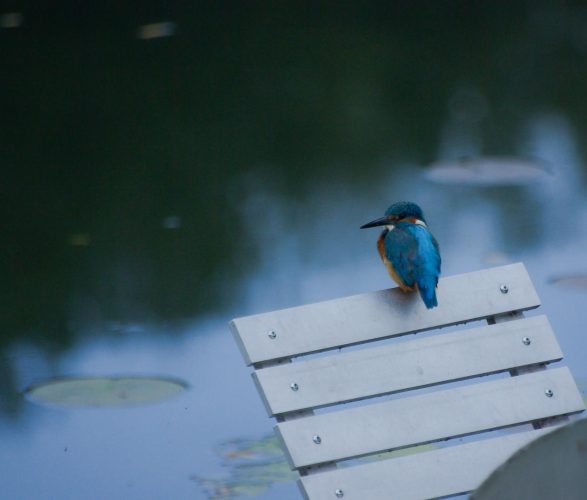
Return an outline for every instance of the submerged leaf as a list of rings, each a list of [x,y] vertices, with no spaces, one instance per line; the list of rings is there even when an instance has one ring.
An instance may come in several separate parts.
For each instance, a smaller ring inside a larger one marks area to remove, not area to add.
[[[294,481],[299,475],[291,471],[276,436],[271,435],[258,440],[235,440],[224,443],[219,446],[216,452],[222,459],[227,472],[223,476],[215,478],[204,478],[196,475],[192,477],[200,486],[211,500],[227,499],[242,496],[254,497],[259,495],[271,487],[274,483]]]
[[[227,470],[225,475],[215,478],[205,478],[194,475],[191,479],[196,480],[210,500],[228,499],[240,496],[257,496],[269,489],[274,483],[294,481],[299,478],[298,473],[291,470],[282,451],[278,438],[272,434],[259,440],[234,440],[221,444],[216,452],[223,460],[223,464]],[[341,466],[354,465],[371,461],[392,458],[435,449],[437,445],[429,444],[374,455],[346,463]]]

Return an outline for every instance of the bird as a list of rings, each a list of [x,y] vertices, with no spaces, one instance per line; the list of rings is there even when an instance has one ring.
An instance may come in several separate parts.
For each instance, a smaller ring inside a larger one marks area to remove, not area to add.
[[[379,254],[391,277],[404,292],[418,291],[427,309],[431,309],[438,306],[436,290],[441,269],[441,259],[438,243],[428,228],[422,209],[416,203],[405,201],[393,203],[386,211],[384,216],[362,225],[360,229],[385,226],[377,241],[377,247]]]

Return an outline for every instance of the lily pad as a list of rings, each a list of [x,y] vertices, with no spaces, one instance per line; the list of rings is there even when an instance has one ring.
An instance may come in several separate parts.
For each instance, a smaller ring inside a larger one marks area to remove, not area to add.
[[[121,407],[132,406],[162,401],[177,395],[187,388],[187,384],[176,379],[157,377],[123,376],[116,376],[112,377],[72,377],[52,379],[33,385],[26,389],[25,396],[29,401],[43,405],[69,407]]]
[[[424,173],[425,178],[433,182],[444,184],[483,186],[524,185],[539,180],[549,173],[544,164],[538,161],[512,157],[479,157],[477,158],[465,158],[457,161],[441,162],[431,165]]]

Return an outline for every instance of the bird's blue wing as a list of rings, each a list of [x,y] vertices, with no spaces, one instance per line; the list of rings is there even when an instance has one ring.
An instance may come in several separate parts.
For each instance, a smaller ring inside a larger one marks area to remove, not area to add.
[[[396,273],[406,286],[413,287],[415,283],[414,270],[414,265],[417,260],[418,242],[414,235],[398,224],[395,228],[388,232],[384,239],[386,256],[392,265]]]
[[[437,242],[427,228],[420,225],[408,223],[398,223],[395,228],[386,234],[385,243],[386,255],[396,272],[406,285],[411,287],[417,284],[421,292],[428,290],[433,293],[437,283],[440,272],[441,261]]]

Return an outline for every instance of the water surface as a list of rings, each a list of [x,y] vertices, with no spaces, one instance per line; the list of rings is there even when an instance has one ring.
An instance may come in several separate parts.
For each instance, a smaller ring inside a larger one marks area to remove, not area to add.
[[[0,490],[10,499],[209,498],[238,494],[270,499],[299,498],[298,492],[265,446],[272,427],[226,324],[233,317],[391,287],[375,249],[376,232],[357,229],[382,213],[392,201],[409,199],[421,204],[442,251],[444,276],[522,260],[527,266],[575,378],[587,380],[585,257],[587,239],[585,70],[587,15],[579,4],[494,7],[472,5],[465,13],[431,2],[429,11],[411,6],[312,7],[202,5],[189,8],[153,2],[140,14],[124,7],[20,7],[17,26],[2,24],[3,76],[0,82],[0,163],[2,167],[3,247],[0,311]],[[188,388],[173,397],[143,405],[59,407],[35,404],[24,397],[26,387],[55,378],[145,376],[183,381]],[[540,175],[491,174],[491,168],[474,182],[430,177],[429,165],[488,159],[540,164]]]

